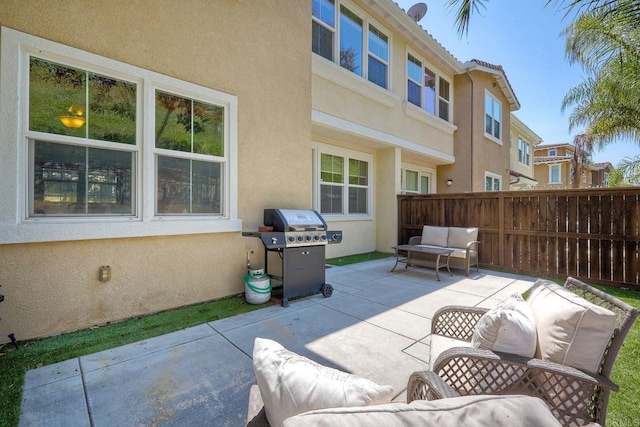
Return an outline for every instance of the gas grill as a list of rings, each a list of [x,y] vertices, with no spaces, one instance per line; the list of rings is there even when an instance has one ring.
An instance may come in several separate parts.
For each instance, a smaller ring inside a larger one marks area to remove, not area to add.
[[[325,283],[325,248],[327,244],[333,244],[342,242],[342,231],[327,231],[327,224],[319,213],[314,210],[264,209],[264,226],[258,232],[242,232],[243,236],[260,238],[265,248],[265,272],[272,279],[282,283],[282,306],[287,307],[289,298],[320,292],[326,297],[331,296],[333,289],[331,285]],[[269,255],[270,251],[278,253],[281,263],[281,275],[269,274]]]

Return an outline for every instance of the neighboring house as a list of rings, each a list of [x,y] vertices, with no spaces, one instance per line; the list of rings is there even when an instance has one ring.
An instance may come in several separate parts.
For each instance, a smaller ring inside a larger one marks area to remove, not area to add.
[[[572,160],[576,147],[568,143],[555,143],[553,144],[542,144],[537,146],[534,151],[534,177],[539,183],[538,188],[542,189],[553,188],[572,188],[571,177]],[[600,176],[600,169],[594,169],[589,157],[587,158],[580,173],[578,188],[586,188],[601,185],[594,185],[594,181],[593,172]],[[603,180],[606,167],[602,166],[602,178]],[[601,182],[599,178],[595,178],[595,182]]]
[[[609,177],[611,173],[614,169],[613,165],[609,162],[602,162],[598,163],[588,164],[591,171],[591,183],[592,187],[608,187],[609,183]]]
[[[255,230],[262,224],[264,208],[317,209],[333,229],[343,229],[343,243],[327,246],[327,258],[390,248],[397,243],[397,195],[509,189],[511,113],[520,106],[502,67],[475,60],[462,64],[391,0],[328,0],[251,2],[190,0],[156,9],[151,20],[146,2],[96,2],[87,16],[85,8],[60,8],[45,0],[25,4],[13,0],[3,2],[0,39],[0,198],[0,291],[6,298],[1,307],[0,342],[11,332],[19,339],[37,337],[241,293],[248,251],[254,250],[251,267],[262,266],[262,245],[257,239],[242,237],[241,230]],[[112,278],[107,282],[98,281],[99,268],[109,265]],[[523,135],[536,139],[523,125]]]
[[[438,167],[439,179],[438,192],[467,192],[496,191],[508,189],[510,164],[510,150],[509,143],[511,111],[519,109],[520,105],[502,67],[477,60],[473,60],[464,64],[464,71],[456,76],[454,81],[456,88],[454,100],[456,106],[454,122],[458,128],[455,137],[455,164]]]
[[[538,184],[534,177],[534,150],[542,141],[540,137],[528,127],[519,119],[515,115],[511,114],[510,153],[510,190],[526,190],[535,189]]]

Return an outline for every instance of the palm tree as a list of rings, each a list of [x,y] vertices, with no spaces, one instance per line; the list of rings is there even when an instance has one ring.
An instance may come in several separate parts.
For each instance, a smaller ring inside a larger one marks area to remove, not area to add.
[[[570,180],[572,188],[579,188],[582,175],[590,158],[593,151],[593,140],[590,134],[584,133],[575,136],[573,140],[574,151],[571,159]]]
[[[546,5],[554,4],[560,9],[565,11],[566,16],[573,11],[581,14],[592,11],[614,16],[621,20],[638,23],[640,20],[640,2],[636,0],[546,0]],[[485,9],[490,0],[447,0],[446,6],[449,10],[456,9],[456,16],[455,25],[460,36],[467,35],[471,19],[471,15],[479,12],[481,8]]]

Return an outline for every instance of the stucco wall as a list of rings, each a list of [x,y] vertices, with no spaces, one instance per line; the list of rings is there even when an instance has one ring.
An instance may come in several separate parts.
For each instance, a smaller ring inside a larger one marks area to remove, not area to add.
[[[510,149],[509,141],[510,119],[509,103],[500,89],[496,84],[492,74],[477,71],[456,76],[456,86],[455,101],[457,106],[455,123],[458,127],[455,136],[455,165],[438,167],[438,192],[452,192],[485,191],[485,171],[502,176],[503,189],[507,190],[509,186],[509,171]],[[502,105],[501,116],[502,135],[501,145],[484,135],[484,113],[485,89],[500,101]],[[445,184],[448,179],[452,179],[453,183],[450,187]]]
[[[2,2],[0,25],[237,96],[238,100],[238,213],[245,230],[252,230],[262,223],[263,208],[271,207],[309,208],[311,204],[310,138],[311,79],[310,70],[311,2],[270,1],[257,3],[237,0],[135,1],[85,2],[70,8],[68,2],[52,0],[33,1],[27,6],[22,1],[6,0]],[[243,237],[239,232],[182,236],[75,241],[57,243],[0,245],[0,292],[6,296],[1,306],[0,341],[6,340],[7,333],[15,333],[18,339],[42,336],[242,292],[247,247],[262,248],[257,240]],[[111,281],[104,283],[97,281],[98,267],[109,264],[113,271]]]

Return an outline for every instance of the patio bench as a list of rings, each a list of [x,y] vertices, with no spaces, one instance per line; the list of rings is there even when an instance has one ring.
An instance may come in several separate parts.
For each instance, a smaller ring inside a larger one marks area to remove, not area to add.
[[[449,249],[453,251],[449,257],[449,266],[454,266],[462,267],[465,271],[467,277],[470,273],[470,267],[475,266],[478,272],[478,246],[480,242],[477,240],[478,232],[478,227],[447,227],[424,225],[421,236],[414,236],[409,239],[408,244],[424,248],[445,249]],[[434,267],[434,257],[427,254],[421,254],[417,253],[411,257],[414,265]]]

